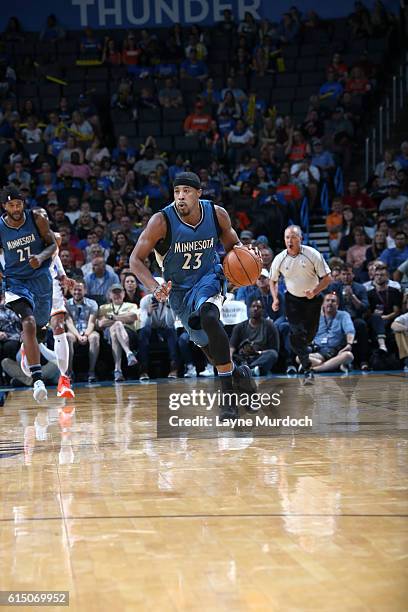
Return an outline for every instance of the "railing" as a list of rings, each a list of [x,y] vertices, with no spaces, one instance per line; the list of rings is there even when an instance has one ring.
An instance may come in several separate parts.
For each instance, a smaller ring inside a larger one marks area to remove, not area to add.
[[[387,96],[384,102],[379,108],[376,114],[374,126],[371,129],[371,134],[365,140],[365,181],[367,182],[377,163],[378,159],[382,157],[384,150],[384,142],[390,138],[391,128],[397,121],[398,115],[408,97],[408,51],[404,60],[399,67],[398,73],[393,75],[391,91]]]

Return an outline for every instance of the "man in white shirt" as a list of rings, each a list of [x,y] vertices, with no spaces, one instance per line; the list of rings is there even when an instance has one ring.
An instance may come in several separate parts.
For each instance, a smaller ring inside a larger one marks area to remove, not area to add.
[[[294,164],[291,168],[291,175],[295,183],[307,192],[311,202],[312,207],[317,197],[318,190],[318,186],[320,179],[320,172],[318,168],[311,164],[311,157],[309,156],[302,161]]]
[[[320,253],[314,248],[302,245],[302,231],[299,226],[291,225],[285,231],[284,237],[286,249],[277,255],[272,263],[270,274],[270,286],[273,299],[272,309],[276,312],[279,308],[278,283],[280,274],[284,277],[287,289],[285,296],[285,309],[290,328],[290,341],[293,350],[299,358],[302,367],[304,371],[304,384],[313,384],[313,377],[309,355],[308,346],[316,335],[319,323],[322,300],[320,293],[331,283],[330,269]]]

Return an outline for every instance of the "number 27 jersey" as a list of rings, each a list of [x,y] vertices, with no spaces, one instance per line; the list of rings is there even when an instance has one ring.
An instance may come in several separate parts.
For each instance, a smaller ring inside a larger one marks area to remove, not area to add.
[[[32,212],[26,209],[24,222],[19,228],[15,228],[8,225],[5,220],[5,213],[0,218],[0,246],[3,250],[5,263],[5,274],[6,278],[29,279],[41,276],[49,272],[50,259],[44,261],[39,269],[33,269],[29,263],[29,258],[33,255],[37,255],[43,251],[45,246],[36,226]]]

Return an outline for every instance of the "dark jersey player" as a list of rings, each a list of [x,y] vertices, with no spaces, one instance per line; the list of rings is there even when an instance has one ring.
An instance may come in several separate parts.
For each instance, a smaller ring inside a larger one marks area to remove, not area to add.
[[[200,346],[210,360],[217,367],[223,393],[231,393],[234,383],[238,389],[249,393],[257,388],[246,365],[235,368],[231,362],[228,337],[220,320],[220,310],[224,298],[226,281],[215,249],[219,239],[227,252],[240,243],[227,212],[221,207],[213,205],[210,201],[201,199],[200,179],[195,173],[185,172],[177,176],[174,182],[174,202],[153,216],[139,238],[130,258],[130,267],[138,278],[154,295],[160,302],[169,299],[172,309],[178,316],[193,342]],[[143,262],[153,249],[162,268],[165,282],[159,286]],[[221,420],[237,417],[237,405],[221,406]]]
[[[0,192],[0,199],[5,211],[0,220],[0,246],[4,251],[5,268],[0,272],[5,281],[5,304],[20,317],[22,323],[24,347],[33,383],[33,395],[35,400],[40,401],[47,399],[47,391],[42,380],[39,347],[37,340],[37,326],[40,328],[48,323],[50,315],[52,299],[52,281],[49,268],[52,256],[57,250],[54,234],[50,229],[48,221],[40,212],[25,210],[23,197],[15,189],[7,188]]]

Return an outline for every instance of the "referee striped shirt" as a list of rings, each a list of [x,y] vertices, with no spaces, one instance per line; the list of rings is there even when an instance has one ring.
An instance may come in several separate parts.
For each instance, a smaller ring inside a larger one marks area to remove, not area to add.
[[[297,297],[305,297],[305,291],[314,289],[321,279],[330,273],[330,269],[323,257],[317,250],[308,246],[302,245],[298,255],[294,256],[289,255],[286,249],[277,255],[273,260],[270,272],[270,280],[277,282],[281,273],[285,279],[285,282],[288,292]]]

